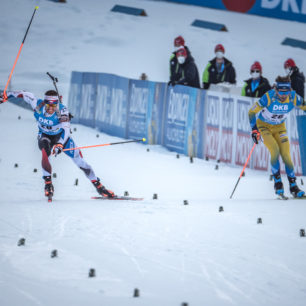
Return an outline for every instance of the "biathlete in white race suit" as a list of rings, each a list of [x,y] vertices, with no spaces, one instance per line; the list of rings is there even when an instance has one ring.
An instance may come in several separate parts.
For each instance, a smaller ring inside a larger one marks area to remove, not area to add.
[[[43,178],[45,182],[45,195],[48,197],[53,196],[54,190],[51,177],[52,169],[50,162],[50,157],[51,153],[56,156],[61,153],[63,149],[72,148],[76,147],[76,146],[71,136],[70,127],[70,118],[68,109],[60,102],[56,91],[52,90],[48,90],[45,94],[44,100],[38,99],[30,92],[20,91],[8,92],[6,93],[8,98],[12,97],[21,98],[33,108],[34,116],[38,124],[38,146],[42,153],[42,166]],[[92,183],[100,195],[108,197],[114,197],[114,193],[106,188],[101,184],[100,179],[95,174],[92,168],[83,158],[81,151],[77,149],[77,150],[64,151],[83,172]],[[3,100],[2,94],[0,98],[0,104]]]

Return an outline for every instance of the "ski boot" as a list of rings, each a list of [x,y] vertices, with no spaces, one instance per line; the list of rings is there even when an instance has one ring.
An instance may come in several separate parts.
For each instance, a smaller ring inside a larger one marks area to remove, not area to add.
[[[92,180],[92,182],[95,187],[97,191],[101,196],[113,198],[115,196],[114,192],[105,188],[106,187],[102,185],[99,178],[96,179],[98,180]]]
[[[296,183],[296,178],[294,177],[288,177],[288,179],[290,187],[290,192],[293,196],[295,198],[301,198],[305,196],[305,192],[299,189],[299,188]]]
[[[49,198],[48,199],[49,202],[52,201],[52,197],[54,192],[54,188],[52,183],[51,176],[45,176],[43,177],[45,181],[45,196]]]
[[[277,173],[273,175],[274,181],[274,185],[275,193],[278,195],[283,196],[284,194],[284,188],[281,178],[280,172],[277,172]]]

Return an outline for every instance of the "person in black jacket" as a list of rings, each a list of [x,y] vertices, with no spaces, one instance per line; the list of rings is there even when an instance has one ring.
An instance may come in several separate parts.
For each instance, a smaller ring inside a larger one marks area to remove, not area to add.
[[[232,64],[229,60],[224,57],[225,49],[222,44],[218,44],[215,48],[216,57],[209,62],[206,67],[203,73],[202,80],[204,89],[209,89],[210,84],[216,84],[220,83],[225,82],[232,84],[236,84],[236,73],[234,68]]]
[[[192,56],[188,56],[187,52],[185,48],[180,48],[176,53],[176,55],[178,63],[178,67],[176,75],[176,78],[168,84],[173,86],[178,84],[198,88],[200,88],[200,83],[198,71],[197,67]]]
[[[271,87],[268,80],[262,76],[262,68],[261,64],[257,61],[256,61],[251,65],[250,72],[251,76],[252,77],[247,80],[245,80],[245,83],[242,89],[241,95],[243,96],[254,97],[258,97],[258,98],[262,97],[265,93],[271,89]]]
[[[299,69],[296,65],[293,59],[290,58],[285,61],[284,66],[285,70],[287,75],[290,76],[292,89],[300,96],[304,99],[304,93],[305,93],[304,89],[305,77],[303,73],[299,71]]]
[[[174,51],[171,55],[170,60],[170,75],[169,80],[170,80],[168,84],[169,84],[177,79],[177,78],[176,74],[178,73],[179,65],[178,63],[176,54],[179,49],[181,48],[185,48],[187,52],[187,56],[190,57],[192,57],[189,48],[185,45],[185,41],[183,37],[181,36],[179,36],[174,39]]]

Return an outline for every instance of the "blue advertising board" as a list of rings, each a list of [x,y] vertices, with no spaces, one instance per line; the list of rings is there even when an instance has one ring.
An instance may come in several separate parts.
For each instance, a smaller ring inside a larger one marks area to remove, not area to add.
[[[219,9],[251,14],[282,19],[302,22],[306,22],[306,0],[168,0],[168,1],[180,3],[190,4]]]
[[[303,175],[306,175],[306,115],[302,115],[304,116],[298,116],[296,117],[297,121],[297,125],[299,137],[300,154],[301,158],[302,168]]]
[[[163,124],[164,120],[165,108],[166,104],[165,102],[166,98],[167,90],[168,87],[166,83],[155,83],[155,90],[153,104],[152,109],[152,113],[151,122],[149,123],[148,132],[148,136],[147,136],[149,145],[150,144],[162,144],[163,134],[164,128],[163,130],[164,125]]]
[[[135,139],[147,138],[146,143],[148,143],[148,136],[149,126],[151,125],[152,117],[152,112],[154,97],[155,87],[155,83],[153,82],[138,80],[130,80],[129,95],[128,123],[127,133],[127,137]]]
[[[96,94],[97,82],[98,74],[96,73],[83,73],[83,76],[81,90],[81,99],[79,115],[79,123],[92,127],[95,127],[95,114],[96,98]]]
[[[163,145],[170,150],[180,153],[188,155],[188,149],[191,144],[193,123],[197,98],[197,96],[200,90],[185,86],[177,85],[174,87],[168,87],[167,99],[166,104],[164,128],[164,136]]]
[[[129,91],[129,79],[110,74],[101,73],[98,75],[97,86],[96,111],[95,114],[95,126],[100,130],[106,133],[116,136],[126,138],[127,120],[128,101]]]
[[[79,123],[80,108],[81,98],[81,93],[83,74],[84,73],[80,72],[73,71],[71,75],[71,81],[69,93],[68,103],[68,107],[70,112],[74,117],[72,120],[73,123]]]
[[[194,117],[192,130],[191,135],[191,142],[189,146],[189,150],[188,155],[191,156],[200,158],[204,158],[204,148],[205,140],[204,125],[205,111],[205,107],[206,91],[202,90],[201,89],[198,93],[196,100]]]

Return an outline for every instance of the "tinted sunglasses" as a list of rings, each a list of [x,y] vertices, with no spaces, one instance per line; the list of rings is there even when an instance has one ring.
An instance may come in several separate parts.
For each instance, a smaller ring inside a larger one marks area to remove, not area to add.
[[[283,96],[291,94],[290,93],[290,91],[278,91],[278,94]]]
[[[258,70],[251,70],[251,73],[257,72],[255,73],[260,73],[260,71]]]
[[[57,106],[57,104],[46,104],[47,107],[56,108]]]

